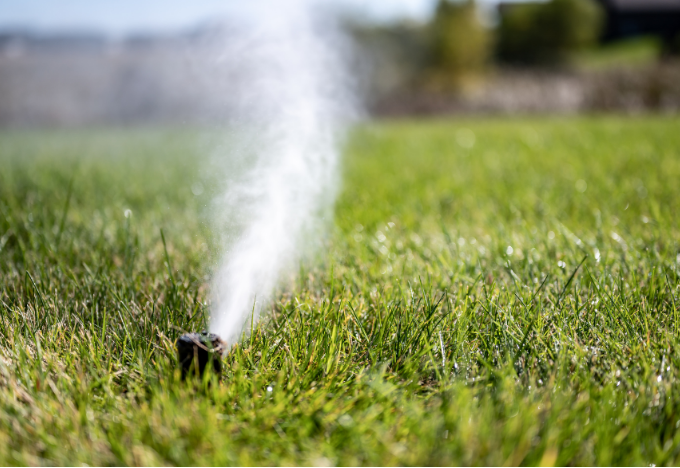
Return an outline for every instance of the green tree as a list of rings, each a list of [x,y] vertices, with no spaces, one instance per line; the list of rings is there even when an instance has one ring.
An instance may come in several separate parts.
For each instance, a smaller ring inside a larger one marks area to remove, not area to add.
[[[596,44],[601,30],[603,15],[599,6],[591,0],[551,0],[545,3],[530,3],[506,6],[502,11],[498,35],[498,52],[500,60],[516,63],[539,64],[559,64],[567,62],[575,52]]]
[[[428,72],[428,80],[430,84],[440,88],[449,87],[460,87],[476,79],[483,73],[489,62],[492,52],[492,41],[491,32],[480,21],[475,0],[467,0],[460,2],[453,2],[449,0],[440,0],[437,7],[435,16],[430,26],[430,64]]]

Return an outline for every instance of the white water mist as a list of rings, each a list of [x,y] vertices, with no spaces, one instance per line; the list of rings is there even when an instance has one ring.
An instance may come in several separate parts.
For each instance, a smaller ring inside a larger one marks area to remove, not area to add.
[[[225,247],[224,257],[214,278],[210,329],[232,344],[237,339],[254,311],[255,318],[269,300],[282,275],[296,267],[301,255],[315,243],[310,241],[329,218],[338,183],[339,145],[348,119],[353,113],[353,102],[349,76],[346,70],[346,44],[332,23],[320,20],[309,0],[278,1],[260,1],[238,30],[231,32],[225,42],[222,59],[230,63],[230,72],[225,84],[233,125],[227,142],[216,157],[230,171],[224,175],[224,192],[215,202],[216,215]]]

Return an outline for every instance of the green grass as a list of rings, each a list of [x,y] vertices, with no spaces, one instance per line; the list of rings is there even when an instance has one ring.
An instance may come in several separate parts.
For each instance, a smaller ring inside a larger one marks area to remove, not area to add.
[[[578,54],[574,61],[577,67],[588,70],[589,69],[598,70],[605,69],[651,65],[658,62],[661,51],[661,45],[659,40],[654,37],[638,37],[640,38],[625,39],[584,51]]]
[[[226,375],[221,383],[180,383],[173,344],[179,333],[201,329],[208,311],[208,286],[217,250],[206,224],[206,206],[217,187],[200,159],[210,142],[189,131],[6,132],[0,135],[0,464],[361,464],[393,465],[520,464],[672,465],[680,463],[680,225],[680,122],[676,117],[603,118],[445,121],[369,124],[353,133],[344,157],[344,183],[323,258],[300,265],[300,275],[283,282],[271,312],[225,357]],[[191,190],[199,180],[206,189],[197,197]]]

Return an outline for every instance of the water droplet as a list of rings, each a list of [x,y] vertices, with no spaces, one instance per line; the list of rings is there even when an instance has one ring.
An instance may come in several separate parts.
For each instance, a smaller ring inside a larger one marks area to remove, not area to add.
[[[514,251],[513,247],[509,246],[508,246],[506,250],[506,254],[511,256]]]
[[[353,424],[353,420],[351,416],[347,414],[344,414],[338,418],[338,422],[341,426],[345,427],[349,427]]]
[[[271,392],[273,391],[273,387],[272,386],[268,386],[266,390],[268,391],[266,392]]]
[[[130,218],[132,214],[132,211],[130,209],[126,209],[124,212],[125,219],[126,218]]]
[[[551,240],[555,238],[555,233],[553,231],[549,231],[548,236],[549,239]]]
[[[204,190],[204,189],[203,185],[199,182],[197,182],[193,184],[191,188],[192,193],[196,196],[203,194]]]
[[[587,183],[582,179],[580,179],[576,181],[575,186],[576,190],[582,193],[586,191],[587,189]]]

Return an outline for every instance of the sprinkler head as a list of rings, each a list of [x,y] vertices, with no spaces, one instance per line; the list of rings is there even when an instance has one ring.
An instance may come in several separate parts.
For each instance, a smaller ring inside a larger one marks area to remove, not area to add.
[[[219,378],[222,369],[221,362],[221,356],[226,347],[226,343],[218,336],[204,331],[200,333],[194,333],[182,335],[177,341],[178,356],[182,374],[182,381],[192,374],[201,379],[208,365],[212,366],[213,371]]]

